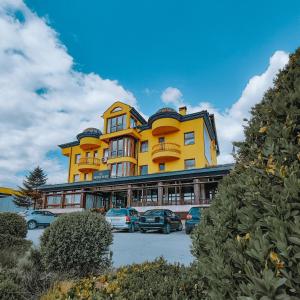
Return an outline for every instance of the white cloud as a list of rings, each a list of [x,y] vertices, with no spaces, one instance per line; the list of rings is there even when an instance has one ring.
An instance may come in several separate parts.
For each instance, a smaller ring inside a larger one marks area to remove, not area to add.
[[[15,186],[20,183],[22,176],[18,176],[19,173],[31,169],[38,164],[45,168],[49,175],[50,182],[65,182],[67,177],[65,168],[57,159],[48,157],[47,152],[59,149],[55,145],[74,140],[75,136],[86,127],[102,127],[100,113],[105,110],[113,101],[120,100],[135,106],[137,105],[135,97],[116,81],[102,78],[96,74],[85,74],[75,70],[73,59],[67,52],[66,48],[60,42],[55,31],[42,19],[35,14],[20,0],[1,0],[0,5],[0,134],[0,185],[6,185]]]
[[[166,104],[171,104],[178,107],[182,105],[183,103],[182,95],[181,91],[177,88],[171,87],[167,87],[163,92],[161,96],[162,101]]]
[[[217,131],[221,154],[218,158],[218,163],[225,163],[232,162],[233,158],[231,154],[233,141],[240,141],[244,139],[243,130],[243,118],[250,118],[250,109],[256,104],[261,101],[264,94],[269,88],[273,86],[273,81],[278,71],[284,67],[288,61],[289,57],[287,52],[282,51],[276,51],[271,57],[266,71],[259,75],[253,76],[249,81],[244,89],[240,98],[229,108],[224,111],[221,111],[208,102],[200,102],[197,106],[192,106],[182,100],[183,98],[181,91],[176,88],[168,87],[162,94],[161,98],[164,103],[170,103],[177,107],[184,105],[186,105],[189,113],[205,110],[215,115]],[[170,95],[167,97],[164,95]]]

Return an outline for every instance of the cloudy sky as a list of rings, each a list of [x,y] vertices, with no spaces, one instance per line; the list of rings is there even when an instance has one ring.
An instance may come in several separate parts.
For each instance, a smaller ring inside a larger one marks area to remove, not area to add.
[[[259,1],[252,1],[251,6],[232,1],[221,1],[217,4],[202,5],[196,0],[187,5],[182,1],[125,1],[72,1],[72,8],[69,1],[55,0],[38,1],[0,0],[0,186],[18,186],[27,172],[39,164],[48,174],[50,183],[65,182],[67,177],[67,160],[61,156],[57,144],[73,141],[77,133],[87,127],[102,127],[101,112],[117,99],[136,107],[144,116],[149,116],[162,106],[178,107],[185,104],[190,112],[206,109],[215,114],[221,152],[219,163],[231,162],[232,141],[243,140],[242,119],[249,117],[249,109],[262,98],[263,93],[272,85],[274,76],[288,62],[288,55],[299,45],[300,21],[300,5],[298,1],[289,1],[289,5],[274,1],[262,5]]]

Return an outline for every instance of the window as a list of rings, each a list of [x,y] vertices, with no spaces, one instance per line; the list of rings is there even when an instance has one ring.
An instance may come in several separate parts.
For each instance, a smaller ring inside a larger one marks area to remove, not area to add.
[[[90,157],[91,152],[90,154],[90,152],[86,152],[86,156],[87,158]]]
[[[123,109],[120,107],[116,107],[111,111],[112,113],[120,111]]]
[[[66,194],[65,197],[65,206],[75,206],[80,207],[81,197],[81,195],[79,194]]]
[[[109,149],[107,148],[106,147],[103,151],[103,157],[106,158],[109,156]]]
[[[165,142],[165,138],[164,137],[160,137],[159,139],[159,143],[164,143]]]
[[[159,171],[164,171],[165,169],[165,163],[160,163],[159,166]]]
[[[78,164],[80,160],[81,155],[79,154],[75,154],[75,163]]]
[[[88,179],[88,174],[86,172],[84,175],[84,181],[87,181]]]
[[[94,157],[97,158],[98,156],[98,151],[96,151],[98,150],[94,151]]]
[[[210,148],[211,142],[206,126],[204,126],[204,147],[205,156],[209,164],[211,163],[211,155]]]
[[[111,164],[111,177],[117,177],[128,176],[132,176],[134,175],[134,171],[135,169],[134,164],[133,164],[129,162],[123,162],[119,163]]]
[[[76,182],[78,182],[80,179],[80,175],[79,174],[75,174],[73,177],[73,181]]]
[[[182,190],[184,202],[184,204],[194,204],[195,195],[194,194],[194,187],[192,186],[183,186]]]
[[[112,158],[116,157],[120,157],[124,156],[125,157],[127,156],[134,157],[135,152],[134,154],[135,144],[134,139],[129,137],[119,139],[111,140],[110,144],[110,148],[111,152],[110,155]]]
[[[147,175],[148,173],[148,165],[142,165],[144,166],[140,166],[140,175]]]
[[[60,206],[61,202],[61,195],[50,195],[52,196],[47,196],[47,205],[50,206]]]
[[[142,141],[140,147],[140,152],[148,152],[148,141]]]
[[[126,128],[126,116],[125,114],[120,116],[112,118],[111,118],[107,120],[107,133],[110,133],[122,130]]]
[[[130,117],[130,128],[136,128],[137,124],[135,119],[132,117]]]
[[[184,133],[184,144],[186,145],[190,145],[195,143],[194,136],[194,132],[187,132],[189,133]]]
[[[185,166],[185,169],[191,169],[195,168],[195,159],[186,159],[184,162]]]

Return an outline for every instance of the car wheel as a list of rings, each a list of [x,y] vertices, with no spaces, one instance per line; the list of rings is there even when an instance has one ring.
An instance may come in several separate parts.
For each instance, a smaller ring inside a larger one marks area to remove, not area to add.
[[[141,228],[140,229],[141,233],[146,233],[146,230]]]
[[[133,223],[132,223],[129,228],[129,232],[132,233],[135,231],[135,227]]]
[[[163,231],[164,234],[169,234],[171,230],[170,226],[171,225],[167,223],[164,228]]]
[[[192,231],[188,228],[185,228],[185,230],[186,234],[190,234],[191,232]]]
[[[29,220],[31,221],[28,221],[27,226],[29,230],[35,229],[37,226],[37,222],[33,220]]]
[[[183,229],[182,223],[181,222],[178,226],[177,230],[180,231],[184,230]]]

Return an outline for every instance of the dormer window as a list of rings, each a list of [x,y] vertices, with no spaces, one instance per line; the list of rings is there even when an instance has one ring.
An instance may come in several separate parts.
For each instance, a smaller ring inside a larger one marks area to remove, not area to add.
[[[120,107],[116,107],[110,112],[113,113],[117,112],[122,111],[122,108]]]
[[[111,133],[122,130],[126,129],[126,116],[125,114],[117,117],[111,118],[110,117],[107,121],[107,133]]]

